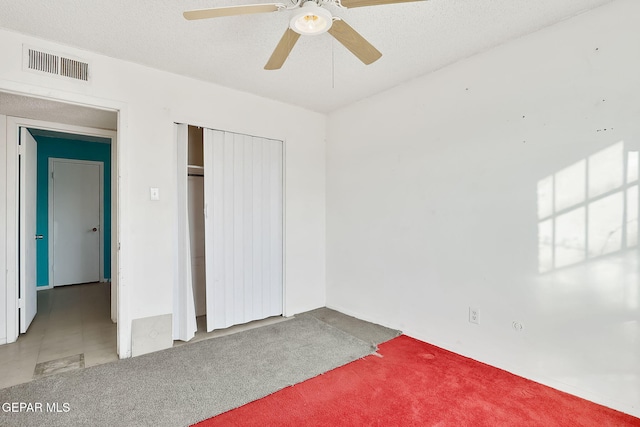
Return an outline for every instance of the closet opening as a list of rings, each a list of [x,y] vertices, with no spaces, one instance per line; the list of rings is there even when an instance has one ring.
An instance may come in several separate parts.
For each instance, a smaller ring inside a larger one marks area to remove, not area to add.
[[[174,340],[190,341],[199,330],[208,333],[259,320],[282,316],[284,291],[283,264],[284,197],[283,180],[283,142],[270,139],[176,123],[176,136],[178,155],[178,218],[177,253],[178,277],[175,284],[174,301]]]
[[[199,330],[206,330],[206,285],[205,258],[205,228],[204,205],[204,168],[203,145],[203,129],[195,126],[188,126],[188,133],[187,194],[190,249],[190,257],[193,293],[194,297],[195,311]]]

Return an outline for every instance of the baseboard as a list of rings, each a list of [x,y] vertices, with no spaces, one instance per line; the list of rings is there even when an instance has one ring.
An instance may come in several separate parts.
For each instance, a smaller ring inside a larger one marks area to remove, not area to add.
[[[48,289],[52,289],[53,287],[52,285],[48,285],[46,286],[37,286],[36,289],[38,291],[46,290]]]
[[[359,312],[348,309],[339,305],[327,304],[326,307],[352,317],[382,326],[391,329],[397,330],[403,333],[405,332],[399,328],[395,325],[386,324],[382,322],[378,319],[365,315]]]
[[[131,338],[132,352],[133,357],[173,347],[173,326],[172,313],[167,314],[135,319],[132,322],[132,334]]]
[[[544,385],[549,387],[584,399],[636,417],[640,417],[640,407],[636,404],[620,401],[601,394],[542,375],[530,372],[526,367],[519,366],[507,360],[497,360],[494,358],[476,351],[462,351],[454,349],[450,342],[441,342],[414,330],[410,326],[401,332],[411,337],[488,365]],[[376,319],[353,310],[333,304],[328,304],[327,307],[353,317],[394,329],[400,328],[385,324]]]

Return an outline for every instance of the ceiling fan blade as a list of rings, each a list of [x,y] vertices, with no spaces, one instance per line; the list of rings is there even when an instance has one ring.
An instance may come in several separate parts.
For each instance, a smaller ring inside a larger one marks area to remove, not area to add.
[[[402,3],[406,2],[425,1],[423,0],[341,0],[341,5],[347,8],[351,8],[368,6],[372,6],[390,4]]]
[[[343,20],[335,20],[328,31],[331,35],[343,45],[364,63],[368,65],[379,59],[382,55],[379,51]]]
[[[286,60],[300,36],[300,34],[294,31],[289,27],[285,32],[275,49],[264,68],[266,70],[273,70],[280,69]]]
[[[279,3],[272,3],[270,4],[259,4],[223,7],[186,11],[183,14],[184,18],[188,20],[194,20],[239,15],[264,13],[277,11],[285,6]]]

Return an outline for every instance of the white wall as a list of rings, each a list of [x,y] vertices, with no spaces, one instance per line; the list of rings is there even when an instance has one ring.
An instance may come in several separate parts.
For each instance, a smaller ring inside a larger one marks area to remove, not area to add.
[[[4,176],[6,171],[3,167],[3,171],[0,175],[0,243],[0,270],[0,296],[0,311],[6,306],[6,292],[3,287],[4,285],[6,266],[6,246],[4,242],[6,242],[6,211],[2,208],[2,204],[6,199],[6,180]],[[7,342],[7,333],[6,335],[7,321],[6,316],[0,315],[0,344],[3,344]],[[6,134],[6,116],[0,114],[0,135],[4,135]],[[0,147],[0,165],[4,165],[6,162],[5,158],[6,154],[6,150],[2,149],[5,147]],[[3,138],[0,136],[0,142]]]
[[[620,0],[456,64],[331,114],[328,121],[327,175],[327,305],[358,317],[403,330],[406,334],[598,402],[640,416],[640,285],[637,247],[542,274],[538,273],[538,181],[623,140],[627,153],[640,147],[640,38],[640,1]],[[480,309],[480,325],[468,322],[469,306]],[[511,324],[520,321],[525,328],[517,333]],[[599,177],[605,179],[622,161]],[[600,238],[590,229],[590,240]]]
[[[283,140],[286,148],[286,242],[286,289],[285,314],[290,315],[325,305],[325,116],[248,94],[84,51],[80,51],[0,29],[0,89],[110,108],[120,109],[118,142],[122,182],[121,209],[123,228],[121,278],[124,318],[128,324],[134,319],[162,315],[172,312],[172,290],[175,264],[174,259],[173,231],[176,218],[176,147],[173,123],[178,122]],[[91,63],[92,83],[84,84],[22,71],[22,43],[39,48],[76,56]],[[161,201],[149,201],[149,187],[160,187]],[[125,355],[130,352],[130,336],[120,336],[120,343]]]

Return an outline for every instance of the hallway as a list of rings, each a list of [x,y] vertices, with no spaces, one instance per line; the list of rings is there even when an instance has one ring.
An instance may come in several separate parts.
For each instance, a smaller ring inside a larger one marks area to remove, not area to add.
[[[38,292],[38,309],[37,314],[26,334],[20,335],[17,342],[0,346],[0,389],[29,381],[33,379],[70,369],[93,366],[117,360],[116,345],[116,325],[110,320],[110,283],[92,283],[59,287]]]

